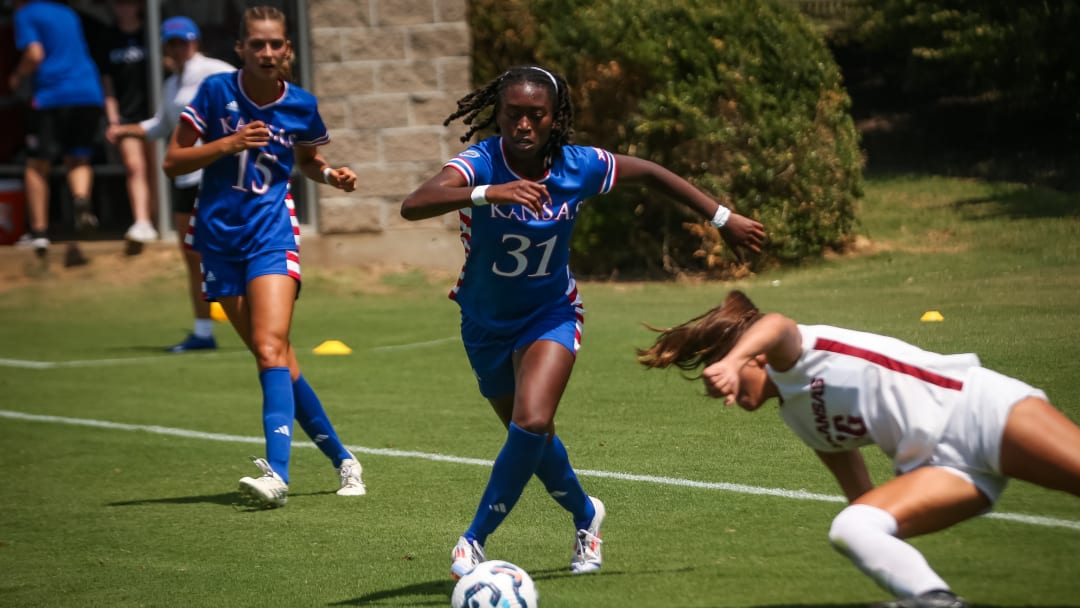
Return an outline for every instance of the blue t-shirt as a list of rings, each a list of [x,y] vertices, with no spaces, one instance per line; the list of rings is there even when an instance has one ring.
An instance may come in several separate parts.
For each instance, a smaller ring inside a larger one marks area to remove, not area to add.
[[[568,265],[573,227],[586,199],[594,195],[609,193],[616,183],[616,160],[610,152],[598,148],[568,145],[563,147],[562,155],[538,182],[545,185],[553,202],[537,215],[521,205],[489,205],[462,209],[459,214],[466,259],[459,280],[449,296],[460,305],[463,314],[471,320],[495,332],[514,332],[550,306],[570,302],[576,295],[576,285]],[[446,163],[464,176],[469,186],[501,184],[524,179],[511,170],[505,158],[501,137],[491,137],[471,146]]]
[[[198,91],[181,116],[207,143],[230,135],[249,122],[262,121],[270,128],[271,139],[266,146],[219,158],[204,169],[196,216],[193,245],[196,250],[226,259],[241,260],[260,252],[298,249],[299,228],[290,202],[287,198],[290,176],[294,163],[294,145],[317,146],[331,141],[326,127],[318,112],[316,97],[304,90],[285,81],[281,97],[261,107],[248,98],[241,88],[242,71],[213,75],[204,80]]]
[[[104,98],[98,71],[89,52],[79,16],[73,9],[55,2],[44,0],[34,0],[21,8],[14,14],[14,22],[17,50],[23,51],[32,43],[36,42],[42,45],[45,57],[33,75],[33,91],[32,108],[43,109],[66,106],[102,106]]]

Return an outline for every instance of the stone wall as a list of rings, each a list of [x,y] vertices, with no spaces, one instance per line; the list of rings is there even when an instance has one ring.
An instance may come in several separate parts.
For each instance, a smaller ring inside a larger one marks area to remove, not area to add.
[[[456,214],[419,222],[406,222],[398,215],[401,201],[463,146],[458,139],[464,131],[444,128],[442,122],[455,108],[455,101],[471,90],[470,34],[466,19],[466,0],[308,0],[315,92],[333,141],[321,150],[333,164],[347,164],[359,174],[359,191],[348,194],[326,186],[318,187],[318,224],[321,235],[355,234],[373,236],[365,250],[377,251],[380,239],[436,239],[440,252],[448,242],[456,242]]]

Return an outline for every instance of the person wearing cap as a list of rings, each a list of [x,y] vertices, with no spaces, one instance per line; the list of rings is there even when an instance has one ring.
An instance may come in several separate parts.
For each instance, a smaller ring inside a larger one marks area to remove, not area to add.
[[[161,30],[164,59],[172,65],[173,73],[162,84],[162,105],[151,118],[132,124],[111,125],[106,134],[109,141],[114,142],[126,138],[163,139],[169,136],[179,121],[180,114],[195,95],[204,79],[214,74],[236,71],[235,67],[227,62],[203,55],[200,51],[200,30],[192,20],[181,15],[164,20]],[[201,285],[200,254],[184,244],[200,186],[202,171],[177,176],[172,182],[171,198],[173,213],[173,222],[187,267],[188,290],[195,317],[193,330],[183,341],[165,349],[175,353],[216,348],[209,303],[203,299]]]

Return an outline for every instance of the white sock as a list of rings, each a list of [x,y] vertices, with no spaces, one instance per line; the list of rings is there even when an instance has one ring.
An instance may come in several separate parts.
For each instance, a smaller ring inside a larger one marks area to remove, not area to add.
[[[213,335],[213,325],[214,321],[210,319],[195,318],[193,334],[197,337],[205,339],[211,338]]]
[[[932,590],[949,590],[949,586],[930,567],[923,555],[911,545],[895,537],[898,527],[896,520],[891,514],[879,508],[861,504],[847,506],[833,520],[829,535],[830,541],[838,551],[851,559],[854,564],[878,584],[898,597],[913,597]]]

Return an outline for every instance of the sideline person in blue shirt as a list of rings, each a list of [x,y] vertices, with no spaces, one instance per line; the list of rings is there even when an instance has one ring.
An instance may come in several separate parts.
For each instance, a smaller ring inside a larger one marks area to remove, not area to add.
[[[17,50],[23,53],[9,81],[12,90],[17,90],[23,82],[30,81],[31,96],[26,125],[27,163],[24,175],[29,214],[31,243],[40,259],[45,262],[50,241],[48,237],[49,219],[48,207],[49,195],[48,173],[52,161],[62,154],[67,171],[67,178],[75,209],[76,228],[83,230],[94,229],[98,223],[91,206],[93,174],[90,162],[96,137],[99,132],[104,100],[99,73],[90,55],[79,15],[66,5],[49,0],[15,0],[14,24]],[[87,262],[73,242],[68,250],[67,265],[77,265]]]

